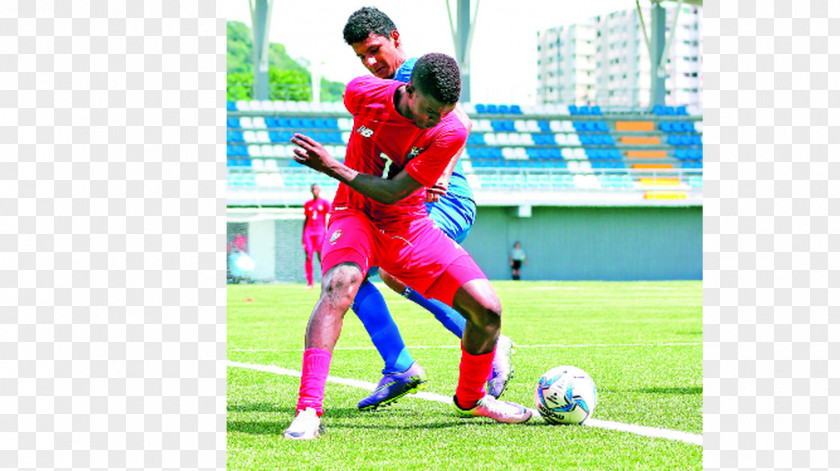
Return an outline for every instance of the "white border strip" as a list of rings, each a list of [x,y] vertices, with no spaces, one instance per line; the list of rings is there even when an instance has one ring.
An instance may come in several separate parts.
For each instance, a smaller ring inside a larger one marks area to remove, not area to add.
[[[595,419],[588,419],[584,425],[593,427],[626,432],[649,437],[660,438],[702,446],[702,435],[668,429],[635,425]],[[227,361],[228,367],[243,368],[289,376],[300,377],[302,372],[273,366]],[[329,376],[327,382],[345,385],[371,391],[376,388],[376,384],[369,382],[351,379]],[[433,393],[420,392],[406,397],[411,397],[448,404],[452,402],[451,397]]]
[[[616,347],[662,347],[685,346],[701,346],[703,342],[687,342],[683,343],[675,342],[674,343],[622,344],[578,344],[574,345],[554,344],[524,345],[515,344],[514,348],[522,348],[526,349],[533,348],[577,348]],[[278,349],[274,348],[268,349],[244,349],[230,348],[228,352],[266,352],[289,351],[303,351],[303,348]],[[460,345],[455,344],[453,345],[447,345],[425,346],[419,345],[406,347],[409,349],[451,349],[460,348]],[[335,347],[334,350],[348,351],[361,350],[374,350],[374,346],[365,346],[363,347]]]

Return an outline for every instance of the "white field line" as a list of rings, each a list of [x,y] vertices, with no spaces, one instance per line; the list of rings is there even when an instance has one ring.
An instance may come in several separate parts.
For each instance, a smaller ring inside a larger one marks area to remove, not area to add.
[[[702,435],[695,434],[674,430],[655,427],[651,427],[594,419],[588,419],[584,425],[593,427],[626,432],[648,437],[661,438],[702,446]],[[232,367],[243,368],[289,376],[301,377],[301,373],[298,371],[272,366],[227,361],[227,366]],[[369,382],[330,376],[326,381],[371,391],[376,388],[376,384]],[[452,397],[434,393],[418,392],[419,393],[405,396],[448,404],[452,401]],[[537,411],[532,409],[533,414],[538,415]]]
[[[515,348],[569,348],[636,347],[668,347],[691,346],[701,346],[702,342],[676,342],[672,343],[635,343],[603,344],[575,344],[567,345],[561,344],[515,345]],[[290,351],[303,351],[303,348],[273,349],[244,349],[231,348],[229,352],[267,352]],[[408,349],[460,349],[460,344],[447,345],[425,346],[422,345],[407,346]],[[358,347],[335,347],[334,350],[350,351],[357,350],[374,350],[374,346]]]

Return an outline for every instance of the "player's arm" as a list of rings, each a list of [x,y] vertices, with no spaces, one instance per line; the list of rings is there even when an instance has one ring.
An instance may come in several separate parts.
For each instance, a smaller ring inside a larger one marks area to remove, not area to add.
[[[321,144],[307,136],[297,133],[290,141],[299,147],[294,149],[294,160],[341,182],[346,184],[355,191],[383,204],[393,204],[411,195],[423,186],[417,181],[403,168],[393,179],[384,179],[378,176],[361,173],[348,167],[334,159],[324,148]]]
[[[433,202],[438,201],[440,197],[447,192],[450,178],[457,164],[458,160],[466,148],[466,139],[460,148],[453,156],[443,173],[433,187],[427,188],[426,193],[426,202]],[[453,111],[464,124],[467,130],[467,137],[471,131],[472,124],[465,111],[460,106],[460,104],[456,104],[456,108]]]

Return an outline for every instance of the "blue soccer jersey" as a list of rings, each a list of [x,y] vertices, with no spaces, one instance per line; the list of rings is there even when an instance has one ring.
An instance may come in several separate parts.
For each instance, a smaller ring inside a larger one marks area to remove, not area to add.
[[[447,192],[435,203],[426,203],[430,218],[452,239],[460,244],[466,237],[475,221],[476,209],[473,194],[466,179],[462,164],[459,159],[451,175]],[[408,58],[400,67],[394,75],[394,79],[405,83],[409,82],[417,58]]]

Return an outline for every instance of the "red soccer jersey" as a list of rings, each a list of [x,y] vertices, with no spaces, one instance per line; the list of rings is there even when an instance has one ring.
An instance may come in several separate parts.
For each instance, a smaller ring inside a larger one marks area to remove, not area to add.
[[[316,200],[309,200],[304,204],[305,220],[304,232],[315,233],[325,233],[326,215],[330,210],[331,207],[329,202],[321,197]]]
[[[397,88],[404,83],[367,76],[354,79],[347,85],[344,97],[345,106],[355,118],[344,164],[359,172],[391,179],[405,168],[411,177],[426,187],[432,187],[442,174],[453,156],[464,144],[467,138],[469,118],[457,108],[442,119],[438,125],[430,129],[419,129],[412,120],[401,116],[395,107],[394,96]],[[412,195],[394,204],[381,204],[353,190],[344,184],[340,184],[333,202],[333,212],[348,208],[364,211],[380,229],[399,230],[418,217],[427,217],[424,205],[425,189],[421,188]]]

